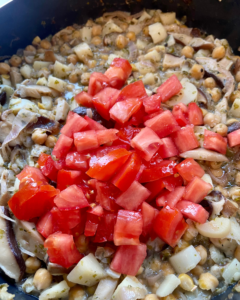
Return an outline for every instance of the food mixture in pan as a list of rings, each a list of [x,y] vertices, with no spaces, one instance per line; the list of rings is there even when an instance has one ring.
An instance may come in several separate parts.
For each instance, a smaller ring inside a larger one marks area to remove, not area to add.
[[[88,300],[144,300],[209,299],[225,291],[228,286],[240,280],[240,216],[239,212],[240,186],[240,59],[233,54],[226,39],[218,39],[195,28],[189,28],[176,18],[175,13],[163,13],[159,10],[147,10],[134,15],[124,12],[106,13],[101,17],[82,26],[74,24],[43,40],[37,36],[27,47],[0,64],[0,101],[1,105],[0,140],[1,144],[0,167],[1,180],[0,201],[0,267],[5,274],[16,281],[20,289],[43,300],[51,299]],[[15,297],[6,291],[8,285],[1,285],[0,298],[10,300]],[[235,285],[234,290],[240,293],[240,283]]]

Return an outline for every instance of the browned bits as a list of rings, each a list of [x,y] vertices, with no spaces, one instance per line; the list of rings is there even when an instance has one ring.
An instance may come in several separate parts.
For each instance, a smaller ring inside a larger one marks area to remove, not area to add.
[[[10,66],[8,64],[4,63],[0,63],[0,75],[7,75],[10,71]]]
[[[9,61],[9,62],[13,67],[17,67],[22,63],[22,59],[18,56],[17,55],[13,55]]]
[[[50,49],[51,48],[51,44],[48,40],[44,39],[46,40],[42,40],[40,43],[40,47],[44,49]]]
[[[102,31],[102,26],[100,25],[94,25],[92,28],[92,35],[93,37],[101,35]]]
[[[121,49],[125,48],[128,42],[125,36],[120,34],[119,36],[118,34],[118,36],[115,43],[116,43],[116,46],[120,49]]]
[[[192,58],[194,54],[194,49],[190,46],[186,46],[182,48],[181,54],[185,56],[187,58]]]
[[[91,43],[96,46],[101,44],[102,42],[102,38],[100,36],[96,36],[92,38]]]
[[[131,31],[127,33],[126,36],[130,41],[136,41],[136,36],[134,32]]]
[[[69,64],[71,63],[75,65],[78,61],[78,58],[76,54],[70,54],[67,58],[68,65]]]

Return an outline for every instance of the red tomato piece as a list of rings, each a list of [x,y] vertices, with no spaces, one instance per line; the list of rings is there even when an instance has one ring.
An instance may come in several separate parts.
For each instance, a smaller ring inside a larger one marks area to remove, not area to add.
[[[131,125],[138,127],[143,127],[143,125],[146,115],[147,115],[145,111],[143,106],[141,106],[139,110],[135,113],[133,115],[131,119],[129,120],[128,124]]]
[[[188,119],[188,109],[186,105],[181,103],[181,105],[175,105],[173,108],[172,113],[176,121],[180,127],[182,127],[188,125],[190,123]]]
[[[139,133],[141,129],[139,128],[133,127],[129,125],[128,125],[121,127],[119,124],[116,124],[120,126],[116,126],[116,127],[119,131],[117,135],[118,135],[118,140],[116,140],[113,144],[115,145],[124,144],[130,147],[130,143],[133,138]]]
[[[161,194],[160,195],[156,200],[157,207],[158,206],[164,206],[162,207],[168,206],[172,208],[176,206],[177,203],[181,200],[183,196],[185,191],[185,187],[179,186],[180,187],[176,187],[173,191],[165,191]]]
[[[90,130],[88,131],[75,133],[74,136],[74,144],[76,147],[78,152],[83,152],[83,151],[95,149],[99,147],[99,145],[97,135],[95,131],[94,130]]]
[[[204,134],[204,140],[203,147],[206,149],[216,151],[224,155],[226,154],[227,148],[227,141],[219,134],[205,129]]]
[[[133,276],[137,275],[138,271],[147,255],[147,248],[146,244],[140,244],[138,245],[128,245],[120,246],[117,250],[114,256],[110,266],[110,269],[114,271],[119,273]]]
[[[194,203],[190,201],[180,201],[176,206],[177,208],[185,217],[190,219],[194,221],[202,224],[206,222],[209,216],[209,214],[201,205]]]
[[[179,130],[173,133],[172,136],[171,136],[180,153],[186,152],[186,151],[195,149],[195,148],[199,147],[199,143],[194,133],[193,127],[191,125],[187,125],[189,126],[183,127]]]
[[[132,98],[130,99],[125,100],[115,103],[113,106],[110,110],[109,113],[110,113],[110,117],[117,122],[123,124],[127,122],[133,115],[135,113],[140,109],[142,105],[142,101],[136,98]]]
[[[119,90],[113,88],[107,87],[109,88],[106,88],[97,94],[93,97],[93,102],[95,107],[98,112],[104,119],[109,120],[110,118],[109,110],[111,109],[116,102],[119,96],[120,92]]]
[[[126,191],[130,186],[134,180],[135,180],[137,175],[140,170],[141,164],[141,160],[140,156],[136,153],[132,153],[131,155],[126,162],[121,168],[115,176],[113,177],[112,182],[114,185],[122,191]]]
[[[121,89],[125,83],[125,77],[126,77],[122,68],[114,67],[109,67],[105,73],[105,75],[109,78],[109,82],[110,86],[117,89]]]
[[[229,146],[232,147],[239,145],[240,145],[240,129],[236,130],[232,132],[227,135],[228,139]]]
[[[96,132],[99,145],[101,145],[105,144],[110,143],[118,139],[117,135],[115,135],[119,132],[118,131],[117,129],[107,129],[103,130],[100,130]]]
[[[155,217],[157,216],[158,212],[158,210],[152,207],[152,206],[145,202],[143,202],[141,208],[142,215],[143,219],[143,230],[142,235],[145,236],[149,234],[152,230],[153,225]]]
[[[106,128],[98,122],[97,122],[90,118],[86,115],[85,114],[84,118],[88,123],[88,129],[97,131],[101,130],[105,130]]]
[[[142,203],[150,196],[150,192],[143,186],[138,182],[136,181],[134,181],[127,190],[120,195],[116,200],[116,203],[127,210],[131,210],[132,211],[137,210]]]
[[[175,119],[170,111],[166,110],[152,119],[148,120],[144,123],[145,126],[150,128],[161,138],[165,137],[180,129]]]
[[[101,73],[97,72],[93,72],[90,77],[88,89],[88,94],[92,96],[96,95],[98,93],[105,88],[109,86],[109,81],[108,77]]]
[[[97,228],[97,231],[94,239],[94,243],[102,243],[108,241],[113,241],[114,227],[116,223],[116,221],[117,215],[113,213],[105,213],[100,222]]]
[[[62,210],[74,210],[83,208],[89,206],[89,204],[82,190],[82,189],[75,185],[72,185],[60,192],[60,194],[55,197],[54,202],[59,209]]]
[[[115,186],[110,183],[100,182],[101,181],[96,181],[96,189],[97,193],[96,198],[96,202],[100,204],[105,210],[112,212],[118,211],[121,208],[116,204],[116,200],[120,194],[120,191]]]
[[[63,169],[67,169],[66,163],[65,161],[65,157],[63,157],[59,159],[55,161],[54,160],[54,165],[55,167],[58,171]]]
[[[65,134],[61,134],[58,139],[56,143],[52,152],[52,155],[56,157],[58,159],[62,157],[66,156],[66,155],[69,151],[71,148],[73,144],[73,139],[64,135]]]
[[[173,75],[163,83],[157,90],[157,94],[158,94],[161,96],[162,102],[166,102],[168,100],[173,96],[177,94],[181,91],[182,87],[182,86],[176,75]]]
[[[99,205],[97,206],[96,206],[87,211],[87,218],[85,226],[84,235],[87,236],[94,236],[96,233],[100,222],[104,212],[103,211],[102,207]]]
[[[203,115],[202,111],[198,105],[194,102],[193,102],[188,105],[188,114],[190,123],[196,126],[203,125]]]
[[[204,198],[212,189],[212,185],[206,182],[200,178],[199,177],[195,177],[187,184],[184,196],[183,195],[184,200],[192,201],[192,202],[196,203],[200,203]]]
[[[81,171],[71,170],[61,170],[58,172],[57,183],[57,188],[61,191],[65,189],[69,186],[76,184],[78,185],[79,184],[82,182],[82,173]]]
[[[46,238],[53,233],[54,233],[54,227],[53,218],[51,212],[52,211],[50,211],[41,216],[36,225],[37,230],[42,236]]]
[[[178,174],[177,173],[173,175],[168,177],[162,178],[162,181],[164,185],[167,190],[172,191],[176,188],[175,187],[183,185],[183,181],[182,177]]]
[[[125,149],[118,149],[113,151],[112,151],[97,160],[95,164],[92,166],[90,168],[86,173],[89,176],[96,179],[105,181],[110,179],[116,172],[126,161],[127,160],[131,153],[129,152]]]
[[[53,232],[60,231],[63,233],[71,233],[70,229],[74,228],[75,227],[79,224],[81,220],[80,211],[78,210],[64,211],[60,211],[57,207],[53,207],[51,211],[52,216],[53,218],[53,222],[58,229]]]
[[[139,240],[139,236],[141,235],[143,227],[143,223],[142,214],[138,212],[129,211],[125,210],[119,210],[118,212],[116,224],[114,228],[114,243],[116,246],[123,245],[138,245],[140,244]]]
[[[41,154],[38,160],[38,163],[40,167],[42,173],[51,180],[55,182],[56,182],[57,178],[58,171],[55,166],[54,162],[51,156],[44,153],[41,153]]]
[[[162,240],[169,245],[174,248],[184,233],[188,226],[184,220],[183,216],[179,210],[175,208],[171,208],[167,206],[167,207],[164,208],[160,210],[160,211],[156,217],[153,225],[153,229]]]
[[[146,182],[155,181],[161,178],[166,177],[167,177],[176,173],[175,169],[176,163],[176,162],[169,160],[165,160],[154,166],[153,167],[144,169],[142,174],[139,180],[142,183]]]
[[[8,204],[14,215],[19,219],[28,221],[36,217],[40,217],[48,211],[53,207],[53,198],[60,193],[54,187],[50,185],[45,185],[34,183],[29,183],[20,189],[19,191],[15,193],[9,201]]]
[[[80,131],[88,126],[88,122],[83,118],[77,114],[76,113],[72,113],[74,114],[71,114],[71,117],[67,122],[62,128],[60,132],[65,135],[71,138],[73,138],[73,134]]]
[[[65,268],[68,268],[75,264],[79,262],[83,256],[84,255],[80,254],[76,247],[74,243],[73,236],[71,235],[59,233],[54,233],[47,238],[44,243],[44,247],[47,248],[47,253],[49,257],[49,261],[60,265]]]
[[[144,116],[143,119],[144,122],[151,119],[155,117],[163,112],[164,112],[164,110],[160,108],[157,112],[150,114]]]
[[[132,71],[132,67],[128,60],[121,58],[114,58],[111,64],[111,68],[113,66],[115,67],[122,68],[125,74],[127,80],[130,75],[131,75]]]
[[[157,94],[153,95],[143,99],[143,105],[147,114],[151,114],[159,111],[161,103],[161,96]]]
[[[179,154],[178,150],[173,141],[172,138],[168,137],[161,139],[162,143],[159,148],[158,151],[159,155],[164,159],[164,158],[168,158],[176,156]]]
[[[189,181],[190,181],[196,176],[201,178],[205,173],[203,169],[200,166],[194,159],[190,158],[184,160],[176,166],[176,168],[177,172],[181,175],[184,180]]]
[[[79,152],[69,152],[66,157],[66,166],[71,169],[80,170],[87,170],[88,168],[88,159],[86,155],[78,153]]]
[[[30,180],[32,182],[43,182],[41,183],[46,184],[48,183],[46,179],[42,173],[38,168],[27,166],[25,166],[21,172],[17,175],[16,176],[20,181],[21,182],[28,180]]]
[[[140,155],[147,161],[150,161],[153,156],[157,151],[162,143],[161,139],[158,136],[154,131],[149,128],[146,127],[143,129],[132,139],[131,144],[132,147],[140,151]]]
[[[74,97],[75,101],[82,106],[90,108],[94,107],[92,99],[92,96],[87,93],[83,91],[81,92]]]
[[[130,98],[140,98],[147,97],[147,95],[143,82],[140,80],[139,80],[124,87],[121,91],[117,100],[117,102],[119,101],[123,101]]]

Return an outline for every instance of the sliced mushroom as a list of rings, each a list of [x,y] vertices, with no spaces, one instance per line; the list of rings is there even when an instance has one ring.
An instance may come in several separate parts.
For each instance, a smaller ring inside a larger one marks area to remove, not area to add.
[[[228,125],[228,133],[230,133],[239,129],[240,129],[240,122],[236,122],[232,123],[229,127]]]
[[[130,42],[128,43],[128,47],[129,53],[128,60],[131,62],[136,60],[138,56],[138,50],[136,44],[134,42]]]
[[[10,98],[14,92],[14,89],[11,87],[7,85],[0,85],[0,103],[3,107],[4,105],[6,106],[9,101]]]
[[[18,95],[22,98],[30,97],[33,98],[41,98],[41,96],[53,96],[52,88],[51,90],[49,87],[37,85],[27,86],[23,85],[19,85],[17,91],[16,91]]]
[[[57,264],[53,263],[52,263],[48,261],[47,264],[47,269],[52,275],[57,276],[67,274],[69,274],[75,266],[76,265],[73,265],[69,268],[67,269]]]
[[[115,32],[111,32],[113,33],[106,34],[103,38],[103,45],[106,46],[110,46],[114,45],[117,38],[119,34]]]
[[[10,124],[7,122],[0,122],[0,143],[4,143],[3,142],[10,132],[12,127],[11,124]]]
[[[185,60],[184,56],[181,57],[175,56],[171,54],[165,54],[163,61],[163,65],[164,69],[180,67],[181,65]]]
[[[191,32],[191,36],[196,37],[201,37],[202,33],[200,29],[196,28],[192,28]]]
[[[208,50],[212,50],[214,48],[214,44],[201,38],[193,38],[189,44],[189,45],[195,49],[193,50],[197,50],[196,51],[200,49]]]
[[[236,249],[237,245],[236,241],[229,238],[221,239],[215,238],[211,238],[210,241],[219,249],[223,252],[224,252],[227,257],[233,257],[235,249]]]
[[[16,86],[17,84],[22,82],[23,80],[23,78],[19,72],[17,68],[17,71],[15,68],[11,68],[10,73],[11,82],[14,88],[16,88]]]
[[[219,185],[224,187],[225,186],[226,186],[228,179],[226,174],[224,171],[221,177],[216,177],[209,168],[207,172],[208,172],[208,173],[211,177],[213,181],[214,182]]]
[[[1,178],[1,188],[0,201],[0,205],[2,206],[6,206],[8,202],[11,197],[10,192],[9,194],[7,186],[8,174],[8,170],[4,170],[2,173]]]
[[[228,218],[234,216],[237,212],[239,209],[238,204],[235,202],[231,200],[227,199],[225,203],[224,204],[223,208],[222,213],[223,216]]]
[[[187,45],[190,44],[193,38],[190,36],[185,34],[177,33],[172,33],[172,35],[176,41],[177,42],[183,45]]]
[[[223,69],[227,70],[228,71],[230,70],[234,62],[230,59],[225,57],[218,62],[218,66],[222,68]]]
[[[199,149],[190,150],[180,154],[181,157],[186,158],[192,158],[198,160],[214,161],[219,162],[228,161],[228,158],[225,156],[219,153],[209,150],[208,150],[201,148],[197,148]]]
[[[17,282],[21,280],[25,272],[26,267],[20,251],[17,244],[12,226],[12,222],[4,218],[0,217],[0,246],[1,250],[0,261],[0,267],[4,272],[4,273]],[[8,209],[5,206],[0,208],[7,217],[10,217]]]
[[[168,25],[164,26],[167,32],[171,32],[171,33],[173,32],[178,33],[185,34],[190,36],[191,34],[192,28],[191,28],[180,26],[176,24],[170,24],[172,25]]]
[[[55,62],[56,60],[56,58],[54,52],[51,50],[49,50],[45,52],[44,57],[44,61],[51,62]]]
[[[31,123],[26,127],[26,131],[27,133],[31,133],[37,128],[45,129],[46,130],[54,134],[58,133],[59,129],[59,123],[56,121],[55,121],[43,116],[39,116],[36,122],[35,123]]]

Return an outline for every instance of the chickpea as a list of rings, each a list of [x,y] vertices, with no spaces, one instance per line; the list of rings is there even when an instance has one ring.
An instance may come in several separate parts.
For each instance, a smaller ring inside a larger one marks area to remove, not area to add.
[[[46,140],[45,145],[50,148],[54,148],[55,145],[57,141],[57,138],[55,136],[51,135],[49,135]]]
[[[220,123],[221,119],[222,118],[218,115],[211,113],[207,113],[204,118],[204,124],[207,125],[208,125],[213,128],[214,127],[218,124]]]
[[[51,43],[47,40],[42,40],[40,44],[40,47],[44,49],[50,49],[51,47]]]
[[[204,74],[204,69],[201,65],[197,64],[194,64],[190,71],[191,72],[191,76],[196,79],[198,80],[203,78]]]
[[[235,80],[238,82],[240,82],[240,71],[238,71],[235,76]]]
[[[35,129],[33,133],[32,134],[32,139],[34,143],[41,145],[45,143],[47,139],[48,136],[47,136],[46,132],[42,129]]]
[[[80,32],[77,30],[75,30],[72,34],[72,39],[79,39],[81,36]]]
[[[22,252],[22,257],[25,262],[27,260],[29,256],[25,253]]]
[[[213,88],[213,89],[209,91],[209,93],[211,96],[213,101],[216,102],[217,102],[221,99],[222,95],[221,90],[218,88],[217,87]]]
[[[101,35],[102,31],[102,26],[100,25],[94,25],[92,28],[92,35],[93,37]]]
[[[191,230],[189,230],[187,229],[184,234],[183,236],[183,240],[187,242],[188,242],[192,240],[194,239],[192,238],[195,238],[197,234],[197,231],[196,233]]]
[[[155,294],[149,294],[143,299],[146,300],[158,300],[159,299],[157,295]]]
[[[180,287],[186,291],[190,291],[189,292],[193,291],[197,288],[196,285],[195,286],[193,280],[189,275],[185,274],[181,274],[177,277],[180,279],[181,283],[180,282]]]
[[[125,48],[128,42],[125,36],[123,35],[118,35],[118,36],[115,43],[116,43],[116,46],[120,49],[121,49]]]
[[[52,281],[52,277],[51,273],[47,270],[43,268],[39,268],[41,269],[38,269],[34,276],[33,281],[34,286],[39,290],[42,290],[47,288],[51,285]]]
[[[173,268],[169,262],[163,262],[161,266],[161,270],[163,271],[164,276],[170,275],[171,274],[175,274],[175,272]]]
[[[214,79],[211,77],[209,77],[205,79],[203,83],[206,88],[208,88],[212,89],[216,87],[216,83]]]
[[[64,43],[60,48],[60,53],[64,56],[69,54],[70,51],[71,53],[71,47],[66,43]]]
[[[195,268],[190,271],[193,275],[199,277],[203,272],[204,274],[204,270],[202,266],[199,265],[198,264]]]
[[[74,283],[70,281],[69,282],[67,278],[68,274],[64,274],[63,277],[63,278],[67,283],[70,288],[74,287],[76,284],[77,283]]]
[[[161,300],[177,300],[177,298],[172,294],[169,295],[165,297],[162,297]]]
[[[83,73],[81,76],[81,83],[84,85],[88,85],[91,73]]]
[[[213,128],[214,132],[218,133],[219,134],[224,137],[227,136],[228,128],[225,124],[221,123],[218,124]]]
[[[83,288],[78,285],[77,285],[73,287],[72,287],[69,292],[69,295],[68,300],[81,300],[85,299],[86,293]]]
[[[217,278],[210,273],[207,272],[200,275],[199,282],[199,287],[203,290],[209,290],[214,291],[219,284],[219,282]]]
[[[220,168],[218,169],[213,170],[215,169],[211,169],[212,174],[217,177],[221,177],[223,174],[223,170]]]
[[[41,40],[39,36],[37,36],[33,39],[32,44],[37,46],[38,45],[41,43]]]
[[[236,258],[239,262],[240,260],[240,245],[238,245],[234,253],[234,258]]]
[[[75,243],[77,248],[80,253],[85,253],[87,251],[89,242],[88,238],[83,235],[81,235],[75,238]]]
[[[30,274],[32,274],[36,272],[41,266],[41,264],[40,260],[39,260],[35,257],[29,257],[25,262],[26,268],[26,272]]]
[[[87,290],[86,288],[88,294],[93,295],[94,294],[97,287],[97,283],[96,285],[88,287],[87,286]]]
[[[141,266],[138,271],[137,274],[137,275],[141,275],[143,273],[144,269],[142,266]]]
[[[239,90],[235,90],[231,95],[230,97],[230,101],[233,102],[234,102],[235,99],[240,98],[240,91]]]
[[[88,67],[90,68],[94,68],[95,67],[97,63],[96,60],[89,60],[87,63]]]
[[[0,75],[7,75],[10,71],[10,66],[6,63],[0,63]]]
[[[190,46],[187,46],[183,47],[181,51],[181,55],[185,56],[187,58],[192,58],[194,53],[194,49]]]
[[[150,27],[146,26],[143,28],[143,32],[145,36],[149,36],[149,28]]]
[[[130,31],[126,34],[126,37],[131,41],[136,41],[136,36],[134,32]]]
[[[37,51],[35,47],[31,45],[28,45],[25,49],[25,50],[33,53],[34,54],[36,54]]]
[[[13,67],[17,67],[22,63],[22,59],[18,56],[17,55],[13,55],[9,61],[9,62]]]
[[[223,47],[225,46],[219,46],[217,47],[213,50],[212,55],[213,58],[218,60],[223,58],[225,56],[226,52],[225,48]]]
[[[238,185],[240,185],[240,172],[237,172],[236,176],[235,177],[235,183]]]
[[[202,112],[203,116],[205,116],[208,112],[209,111],[203,108],[200,108]]]
[[[77,83],[78,81],[78,75],[75,71],[74,69],[69,76],[69,81],[72,83]]]
[[[210,165],[211,169],[217,170],[217,169],[221,168],[222,164],[222,162],[216,162],[212,161],[214,162],[209,162],[209,167]]]
[[[76,54],[70,54],[67,58],[67,62],[68,64],[72,63],[72,64],[76,65],[76,64],[78,60],[78,58]]]
[[[64,42],[69,42],[71,39],[71,35],[70,35],[65,34],[61,36],[61,37]]]
[[[197,251],[201,258],[201,262],[200,260],[199,265],[204,265],[206,263],[207,259],[207,251],[205,247],[201,245],[200,245],[196,247],[195,248],[196,252]]]
[[[102,42],[102,38],[100,36],[96,36],[92,38],[91,43],[96,46],[101,44]]]

